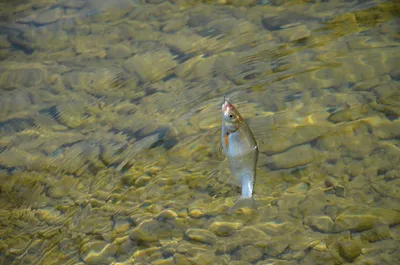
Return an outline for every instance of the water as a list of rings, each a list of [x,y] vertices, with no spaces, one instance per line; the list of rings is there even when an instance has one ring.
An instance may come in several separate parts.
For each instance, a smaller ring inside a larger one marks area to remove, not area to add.
[[[395,1],[203,1],[188,1],[80,0],[68,1],[9,1],[1,3],[0,46],[0,225],[0,264],[276,264],[399,264],[400,212],[399,201],[400,173],[399,4]],[[255,189],[258,212],[244,211],[230,216],[226,212],[240,195],[240,188],[229,175],[226,161],[220,150],[220,105],[224,96],[229,97],[247,121],[259,145],[260,153]]]

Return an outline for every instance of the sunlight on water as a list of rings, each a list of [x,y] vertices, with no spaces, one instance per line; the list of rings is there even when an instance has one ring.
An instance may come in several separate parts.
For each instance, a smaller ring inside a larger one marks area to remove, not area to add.
[[[400,6],[398,1],[297,1],[274,0],[266,1],[98,0],[2,1],[0,11],[0,264],[127,264],[180,265],[231,264],[235,265],[356,264],[399,264],[400,216],[400,53],[399,44]],[[221,106],[224,97],[229,98],[246,120],[258,143],[259,153],[255,193],[258,210],[244,209],[233,214],[226,213],[240,195],[240,186],[231,174],[221,147]]]

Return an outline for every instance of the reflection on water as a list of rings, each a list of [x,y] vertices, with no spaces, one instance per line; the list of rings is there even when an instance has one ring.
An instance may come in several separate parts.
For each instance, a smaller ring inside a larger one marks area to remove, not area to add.
[[[0,236],[0,264],[286,264],[397,264],[399,260],[400,174],[399,4],[395,1],[251,1],[69,0],[37,1],[1,2],[0,45]],[[228,215],[226,211],[240,194],[240,189],[231,177],[220,149],[220,105],[224,96],[228,96],[248,122],[259,144],[260,158],[255,189],[258,211]]]

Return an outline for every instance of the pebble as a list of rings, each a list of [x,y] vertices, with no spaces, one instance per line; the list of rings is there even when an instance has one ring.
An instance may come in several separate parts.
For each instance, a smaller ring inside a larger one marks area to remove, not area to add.
[[[255,262],[260,259],[263,255],[264,250],[260,247],[252,246],[253,245],[249,245],[240,248],[232,255],[232,259],[237,260],[239,260],[243,262],[247,262],[251,263]]]
[[[203,210],[199,209],[200,208],[196,208],[191,210],[190,209],[189,216],[190,216],[194,218],[199,218],[203,216],[204,214]]]
[[[177,63],[169,52],[165,51],[154,51],[135,55],[124,62],[124,67],[127,71],[136,73],[141,81],[146,83],[149,82],[154,82],[158,81],[172,73],[177,65]]]
[[[89,14],[84,14],[90,17],[94,21],[102,23],[109,21],[115,21],[123,17],[129,13],[134,7],[135,1],[126,0],[104,1],[105,2],[94,0],[89,0],[86,4],[89,10]],[[87,9],[84,10],[87,12]]]
[[[188,259],[191,263],[195,265],[212,264],[218,264],[217,261],[218,260],[215,254],[215,250],[210,250],[197,247],[193,247],[189,249],[187,253]]]
[[[209,226],[209,230],[213,232],[218,236],[219,236],[223,237],[232,235],[243,226],[243,224],[238,222],[225,222],[215,221]]]
[[[80,54],[89,53],[98,53],[104,51],[106,44],[106,40],[103,36],[92,34],[90,35],[80,35],[76,36],[75,41],[75,49],[76,53]]]
[[[368,241],[372,243],[375,242],[377,242],[383,240],[392,238],[392,234],[390,229],[388,225],[379,225],[369,230],[365,231],[361,233],[361,238]]]
[[[244,227],[238,231],[237,236],[243,240],[250,240],[253,242],[261,240],[266,240],[270,238],[270,237],[265,234],[262,230],[255,227],[250,226],[246,226]]]
[[[287,194],[283,196],[282,197],[282,198],[277,201],[277,205],[278,205],[280,211],[293,209],[297,207],[299,203],[301,203],[306,197],[306,195],[302,194]]]
[[[126,58],[132,55],[132,51],[130,47],[130,43],[126,41],[126,42],[119,43],[115,45],[111,45],[107,51],[107,58],[114,59]]]
[[[370,109],[367,105],[359,104],[342,110],[340,110],[332,114],[328,117],[328,120],[335,123],[343,122],[352,121],[359,119],[367,115],[370,110]]]
[[[80,253],[81,258],[85,261],[86,264],[94,264],[92,265],[100,264],[105,262],[109,264],[113,263],[114,261],[114,256],[117,252],[117,247],[112,244],[108,243],[104,241],[91,241],[91,242],[84,244],[81,249],[81,255]]]
[[[28,64],[22,64],[11,63],[8,65],[4,61],[3,64],[0,68],[1,73],[0,74],[0,85],[3,89],[8,90],[12,90],[17,88],[26,87],[32,89],[32,88],[46,83],[47,73],[42,66],[38,65],[38,67],[33,67]]]
[[[269,256],[274,257],[276,257],[280,255],[286,250],[289,245],[290,241],[290,236],[286,233],[288,232],[282,232],[287,235],[272,237],[271,239],[255,242],[255,245],[264,248],[264,252]]]
[[[136,187],[140,187],[145,186],[150,182],[151,178],[151,177],[144,175],[143,175],[139,177],[135,180],[134,184]]]
[[[304,218],[305,225],[306,224],[322,232],[328,233],[332,232],[334,226],[334,222],[332,220],[329,216],[308,216]]]
[[[216,236],[211,232],[207,230],[203,229],[189,229],[185,231],[185,236],[191,240],[196,241],[201,243],[210,244],[214,244],[216,240]]]
[[[305,165],[314,161],[316,155],[316,151],[308,144],[303,144],[305,145],[296,146],[282,153],[276,154],[270,157],[270,161],[267,164],[268,168],[273,170],[284,169],[292,168]]]
[[[361,254],[361,249],[360,244],[352,240],[351,241],[339,242],[339,254],[349,262],[351,262]]]
[[[162,211],[154,217],[156,220],[160,221],[175,220],[178,216],[178,214],[171,210],[167,210],[169,209]]]
[[[150,243],[151,242],[155,242],[158,240],[163,238],[180,237],[182,234],[174,221],[175,220],[169,220],[165,222],[151,219],[142,221],[135,229],[133,229],[130,235],[130,239],[134,241],[141,241]]]
[[[318,125],[304,125],[298,126],[294,128],[290,128],[290,134],[284,131],[272,134],[267,136],[260,134],[259,138],[257,134],[255,134],[261,151],[266,153],[268,155],[272,155],[280,153],[294,147],[297,147],[314,140],[325,134],[329,128]],[[274,119],[266,118],[262,123],[275,123]],[[284,120],[288,118],[280,117]],[[289,121],[283,121],[286,123]],[[279,117],[274,118],[278,119]]]
[[[75,186],[77,182],[76,178],[75,178],[71,176],[65,176],[60,180],[59,180],[51,186],[48,190],[47,195],[52,198],[56,199],[60,199],[66,197],[70,191]]]
[[[186,255],[181,254],[179,253],[175,253],[173,257],[176,264],[177,265],[192,265],[192,264],[186,256]]]
[[[42,25],[43,25],[55,22],[61,18],[64,14],[64,9],[60,8],[51,8],[49,9],[44,11],[37,14],[36,16],[32,21],[37,24]]]
[[[351,230],[349,231],[354,231],[359,232],[371,229],[372,228],[377,224],[380,223],[379,218],[376,216],[368,214],[362,215],[364,214],[353,214],[343,213],[336,218],[334,227],[334,231],[337,232]]]
[[[283,42],[290,42],[295,41],[301,39],[305,39],[311,36],[311,30],[306,27],[308,26],[304,25],[298,25],[300,26],[296,26],[288,28],[278,31],[278,35],[279,35]]]

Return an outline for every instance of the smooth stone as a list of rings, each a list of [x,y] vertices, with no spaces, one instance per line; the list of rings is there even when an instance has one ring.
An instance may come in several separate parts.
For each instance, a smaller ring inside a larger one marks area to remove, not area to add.
[[[124,63],[124,67],[127,71],[136,73],[142,82],[154,82],[158,81],[172,73],[177,65],[177,63],[174,58],[169,52],[165,51],[155,51],[146,53],[134,55],[133,57],[127,59]]]
[[[296,146],[282,153],[276,154],[270,157],[270,161],[267,163],[267,167],[273,170],[282,169],[295,168],[293,167],[303,166],[314,161],[316,155],[316,151],[308,144],[303,144],[305,145]]]
[[[214,250],[210,250],[196,247],[191,247],[186,254],[190,262],[195,265],[212,264],[217,264],[217,258]]]
[[[130,239],[134,241],[154,242],[158,240],[159,236],[156,232],[160,227],[157,221],[153,220],[149,219],[151,220],[145,220],[140,223],[139,226],[134,229],[130,235]]]
[[[348,261],[351,262],[361,254],[361,248],[359,243],[354,241],[346,241],[344,242],[339,242],[339,254]]]
[[[171,210],[167,210],[169,209],[162,211],[154,217],[156,220],[160,221],[175,220],[178,216],[178,214]]]
[[[269,256],[276,257],[280,255],[286,250],[290,243],[290,236],[277,236],[269,239],[255,242],[256,246],[264,248],[264,252]]]
[[[368,230],[374,227],[375,225],[380,223],[380,221],[378,217],[370,214],[357,214],[353,215],[351,214],[343,213],[336,218],[334,227],[334,231],[337,232],[350,230],[351,231],[361,232],[362,231]]]
[[[178,30],[184,27],[187,21],[188,20],[184,17],[178,17],[178,18],[167,20],[169,21],[166,21],[162,28],[163,31],[166,32],[173,32]]]
[[[261,229],[255,228],[257,227],[246,226],[239,230],[237,234],[238,237],[244,240],[250,240],[254,242],[260,240],[265,240],[270,238],[270,236],[267,236]]]
[[[122,233],[128,231],[132,226],[132,222],[129,218],[123,217],[119,217],[114,221],[113,230],[117,233]]]
[[[45,209],[40,209],[36,210],[35,216],[41,221],[46,222],[50,224],[55,224],[60,222],[62,218],[60,218],[61,216],[61,212],[56,210],[54,210],[47,208],[43,208]]]
[[[45,11],[38,13],[34,19],[32,20],[34,23],[42,25],[51,23],[55,22],[61,18],[64,14],[64,9],[58,8],[52,8]]]
[[[39,68],[33,68],[28,65],[19,65],[8,69],[8,67],[1,69],[2,71],[0,74],[0,84],[3,89],[7,90],[11,90],[16,88],[27,87],[31,89],[33,87],[39,86],[40,84],[44,84],[47,77],[47,72]]]
[[[295,229],[295,225],[293,223],[289,222],[281,222],[272,221],[268,222],[263,222],[255,226],[262,231],[268,236],[274,237],[278,236],[283,233],[291,231]]]
[[[140,264],[149,264],[144,262],[151,260],[152,259],[157,259],[162,257],[161,252],[161,248],[157,246],[155,247],[149,247],[143,248],[136,250],[132,256],[135,262],[135,264],[139,263]]]
[[[234,237],[229,238],[229,240],[225,240],[219,241],[219,242],[216,246],[217,253],[222,254],[220,253],[228,254],[246,245],[252,244],[255,242],[254,241],[247,238],[243,239],[238,236],[234,236]]]
[[[90,242],[85,244],[82,246],[80,255],[82,259],[83,260],[84,260],[86,264],[91,264],[95,265],[97,264],[106,263],[105,262],[109,264],[113,263],[114,259],[114,257],[113,257],[117,252],[117,247],[112,244],[102,241],[93,241],[95,242]]]
[[[75,50],[78,54],[89,53],[97,53],[103,51],[106,45],[106,40],[103,36],[91,34],[92,35],[85,35],[87,36],[80,35],[76,36],[75,41]]]
[[[361,233],[361,238],[368,241],[372,243],[387,239],[391,239],[392,238],[392,234],[390,229],[388,225],[380,225],[368,230]]]
[[[218,236],[219,236],[223,237],[232,235],[243,226],[243,224],[238,222],[225,222],[215,221],[209,226],[209,230],[213,232]]]
[[[176,72],[177,76],[181,78],[182,79],[188,79],[190,80],[195,79],[199,79],[204,78],[210,75],[213,70],[214,66],[215,57],[207,57],[205,58],[201,55],[192,58],[177,66]]]
[[[101,1],[93,0],[89,0],[86,5],[89,9],[90,14],[84,14],[93,20],[97,22],[102,23],[109,21],[115,21],[125,16],[134,9],[136,1],[127,0]]]
[[[52,185],[49,189],[47,193],[48,196],[55,199],[60,199],[66,197],[69,193],[71,189],[75,186],[77,182],[76,178],[75,178],[71,176],[66,176]]]
[[[191,216],[193,218],[200,218],[205,215],[204,214],[204,213],[202,209],[195,208],[195,209],[190,210],[189,212],[189,216]]]
[[[304,25],[299,25],[301,26],[297,26],[284,29],[278,31],[277,30],[278,34],[284,42],[290,42],[295,41],[301,39],[305,39],[311,36],[311,30],[306,27],[308,26]]]
[[[335,192],[335,195],[339,197],[345,198],[345,188],[339,185],[338,185],[334,187],[333,188]]]
[[[203,229],[189,229],[185,231],[185,236],[191,240],[196,241],[202,243],[210,244],[214,244],[216,240],[216,235],[211,232],[207,230]]]
[[[247,262],[251,263],[256,261],[260,259],[263,255],[263,250],[262,248],[250,245],[242,247],[238,250],[232,255],[232,259],[237,260],[239,260],[243,262]]]
[[[320,240],[318,240],[311,242],[307,247],[307,249],[311,249],[311,248],[316,250],[323,251],[327,251],[328,249],[328,248],[325,242]]]
[[[158,217],[158,220],[148,219],[143,221],[134,229],[132,231],[130,235],[130,239],[134,241],[142,241],[148,243],[155,242],[160,239],[167,238],[181,237],[182,233],[181,230],[185,228],[180,226],[176,219],[172,218],[171,219]]]
[[[306,197],[306,195],[302,194],[287,194],[283,196],[277,202],[277,206],[279,207],[279,211],[281,212],[283,211],[287,211],[291,209],[297,208],[300,203],[303,202]]]
[[[379,120],[375,120],[377,121],[369,121],[372,126],[372,134],[379,139],[384,139],[382,140],[391,139],[395,139],[396,137],[400,137],[400,120],[396,120],[391,122],[387,121]]]
[[[217,40],[210,38],[204,38],[195,33],[182,31],[184,32],[177,32],[174,34],[163,34],[161,37],[165,42],[168,46],[172,47],[177,50],[182,54],[195,53],[200,53],[209,50],[218,46]]]
[[[353,106],[342,110],[340,110],[332,114],[328,117],[328,120],[335,123],[343,122],[352,121],[359,119],[365,116],[370,111],[370,107],[369,106],[360,104],[360,105]]]
[[[179,253],[175,253],[173,257],[176,265],[192,265],[191,261],[188,261],[190,260],[186,257],[187,256]]]
[[[260,151],[264,152],[268,155],[272,155],[280,153],[289,149],[290,148],[297,147],[302,144],[310,142],[318,138],[326,133],[328,129],[324,126],[309,124],[311,125],[304,125],[298,126],[294,128],[290,128],[290,134],[286,137],[279,133],[270,134],[266,137],[265,132],[256,133],[254,134],[260,147]],[[266,123],[272,126],[277,126],[272,124],[274,124],[276,118],[273,119],[269,118],[262,119],[262,124]],[[285,117],[282,117],[283,123],[287,124]]]
[[[123,42],[115,45],[111,45],[107,51],[107,58],[115,59],[126,58],[132,55],[132,50],[131,50],[129,42]]]
[[[151,177],[145,175],[141,175],[143,176],[138,177],[134,183],[135,186],[138,187],[146,186],[150,181],[151,179]]]
[[[305,225],[306,224],[322,232],[328,233],[332,232],[333,226],[334,228],[334,223],[330,217],[328,216],[308,216],[304,218]]]

